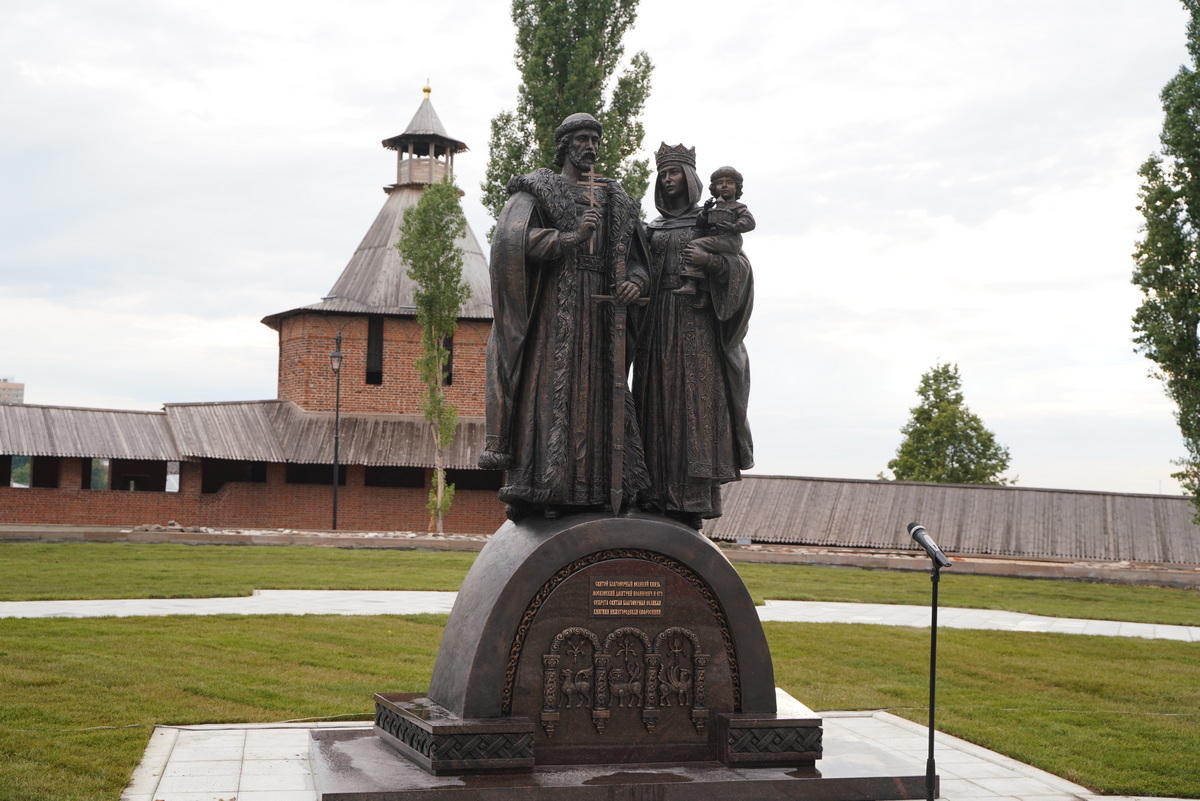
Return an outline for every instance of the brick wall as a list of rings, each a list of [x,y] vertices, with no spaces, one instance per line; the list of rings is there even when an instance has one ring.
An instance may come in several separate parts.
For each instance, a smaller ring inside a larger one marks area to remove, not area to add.
[[[281,321],[279,338],[278,398],[295,402],[308,411],[333,411],[335,403],[335,380],[329,361],[338,328],[342,329],[341,408],[343,412],[420,414],[423,388],[415,364],[421,355],[420,328],[415,318],[385,317],[383,331],[383,381],[379,385],[366,384],[367,317],[339,317],[314,314],[299,314]],[[460,323],[454,338],[453,365],[453,384],[447,388],[449,399],[463,416],[484,416],[485,352],[491,321],[464,321]]]
[[[332,486],[284,483],[284,464],[268,464],[267,483],[230,483],[214,494],[199,493],[199,465],[181,463],[181,493],[78,489],[78,481],[72,487],[20,489],[0,486],[0,523],[132,526],[176,521],[179,525],[218,528],[242,528],[327,530],[331,527]],[[346,485],[338,487],[338,529],[352,531],[427,531],[426,489],[369,487],[363,485],[363,468],[349,465]],[[504,521],[503,507],[492,490],[462,490],[456,493],[453,507],[443,524],[447,533],[492,534]]]
[[[268,463],[266,483],[228,483],[216,493],[202,494],[200,465],[192,462],[180,463],[180,493],[80,489],[87,466],[79,459],[62,459],[48,487],[23,489],[0,486],[0,523],[136,526],[176,521],[179,525],[218,528],[288,528],[323,531],[331,526],[332,488],[326,486],[285,483],[285,464]],[[337,330],[342,330],[341,408],[343,412],[420,414],[423,389],[414,364],[421,354],[419,326],[415,318],[384,317],[383,380],[379,385],[366,384],[367,317],[301,314],[282,320],[279,338],[278,398],[294,401],[306,410],[332,411],[335,403],[335,382],[329,360]],[[338,507],[339,530],[427,531],[428,515],[425,509],[427,489],[364,487],[362,466],[346,465],[346,484],[339,488]],[[462,416],[484,416],[486,343],[491,321],[460,321],[454,340],[452,384],[447,388],[449,398]],[[450,533],[490,534],[504,522],[503,506],[493,490],[459,490],[443,528]]]

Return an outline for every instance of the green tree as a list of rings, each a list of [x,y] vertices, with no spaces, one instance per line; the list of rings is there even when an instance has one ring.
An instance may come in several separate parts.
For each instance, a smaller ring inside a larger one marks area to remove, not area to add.
[[[496,218],[508,197],[505,189],[510,179],[540,167],[551,167],[555,153],[554,130],[567,115],[577,112],[592,113],[605,128],[595,171],[618,180],[631,197],[639,200],[646,192],[650,174],[649,161],[633,159],[645,136],[640,117],[650,90],[651,60],[643,50],[635,54],[608,93],[611,79],[624,54],[622,39],[636,19],[637,0],[512,0],[512,18],[517,28],[515,60],[521,76],[516,110],[505,110],[492,119],[488,161],[483,188],[483,204]]]
[[[946,483],[1006,485],[1016,482],[1000,475],[1008,468],[1010,460],[1009,450],[997,443],[994,434],[985,427],[981,419],[970,411],[964,401],[957,365],[940,363],[922,376],[918,390],[921,402],[911,410],[911,419],[901,430],[904,438],[894,458],[886,464],[897,480]]]
[[[1161,153],[1152,154],[1142,166],[1139,210],[1144,220],[1133,256],[1136,264],[1132,280],[1143,292],[1143,299],[1132,320],[1135,348],[1157,365],[1150,375],[1163,381],[1166,393],[1176,406],[1175,416],[1188,454],[1175,463],[1183,469],[1173,474],[1192,498],[1197,511],[1194,519],[1200,523],[1200,345],[1197,328],[1200,318],[1200,94],[1200,0],[1182,0],[1190,14],[1186,42],[1192,66],[1184,65],[1160,92],[1165,116],[1160,138]]]
[[[109,489],[111,476],[111,460],[103,458],[92,458],[91,465],[89,485],[91,489]]]
[[[10,486],[20,486],[27,487],[31,486],[31,457],[25,456],[14,456],[11,463]]]
[[[457,426],[457,409],[446,399],[444,380],[449,352],[445,345],[456,331],[459,311],[470,295],[470,288],[462,279],[463,251],[455,242],[466,233],[466,221],[460,203],[460,191],[447,180],[428,187],[417,204],[406,213],[402,222],[397,249],[409,266],[408,274],[417,287],[414,300],[422,333],[423,354],[417,362],[419,373],[426,386],[423,404],[425,419],[430,422],[435,442],[435,477],[427,506],[430,512],[430,527],[442,534],[444,515],[449,511],[454,495],[454,486],[445,483],[444,452],[453,442]]]

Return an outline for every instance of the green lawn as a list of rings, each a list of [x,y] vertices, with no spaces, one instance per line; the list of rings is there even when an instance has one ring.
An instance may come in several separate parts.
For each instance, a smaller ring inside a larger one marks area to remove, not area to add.
[[[154,724],[277,721],[311,716],[370,715],[372,692],[426,690],[444,617],[235,616],[98,619],[0,620],[0,801],[116,799],[140,758]],[[1200,797],[1200,717],[1200,661],[1195,644],[1078,636],[948,630],[939,634],[939,728],[1109,794]],[[922,724],[926,720],[928,631],[860,625],[770,623],[765,626],[775,659],[778,684],[815,709],[887,708]]]
[[[1,543],[0,556],[0,601],[121,598],[189,598],[246,596],[256,589],[456,591],[474,560],[476,553],[310,547],[238,546],[196,546],[165,544]]]
[[[0,546],[0,601],[107,598],[247,596],[255,589],[457,590],[476,555],[469,553],[303,547],[5,543]],[[941,574],[940,605],[995,609],[1056,616],[1200,626],[1200,591],[953,574],[952,567]],[[758,604],[764,599],[929,604],[931,587],[926,573],[856,570],[829,567],[738,563],[737,568]]]
[[[154,724],[261,722],[355,713],[370,719],[374,691],[416,692],[426,690],[445,616],[397,617],[320,616],[202,617],[0,620],[0,800],[116,801],[141,757]]]
[[[1200,797],[1200,644],[1073,635],[983,631],[939,630],[937,728],[1109,795]],[[764,624],[775,662],[777,683],[815,709],[883,708],[921,724],[927,723],[929,630],[844,624]]]
[[[1200,590],[1118,585],[1058,580],[1008,578],[954,573],[952,566],[942,571],[939,592],[940,606],[992,609],[1050,616],[1200,626]],[[932,586],[927,573],[745,563],[734,563],[758,604],[765,599],[929,605]]]
[[[372,692],[425,690],[445,617],[225,617],[0,620],[0,799],[118,799],[156,724],[273,721],[315,716],[370,715]],[[939,633],[939,728],[1108,794],[1200,796],[1200,644],[1062,635],[946,630]],[[401,551],[225,546],[1,544],[0,599],[237,595],[257,588],[456,589],[474,555]],[[769,623],[765,625],[775,659],[778,684],[815,709],[885,708],[923,724],[926,720],[928,630],[856,625]],[[1198,594],[1190,591],[964,576],[945,571],[941,587],[942,604],[1091,617],[1197,624]],[[740,566],[755,597],[928,603],[929,579],[923,574],[753,564]]]

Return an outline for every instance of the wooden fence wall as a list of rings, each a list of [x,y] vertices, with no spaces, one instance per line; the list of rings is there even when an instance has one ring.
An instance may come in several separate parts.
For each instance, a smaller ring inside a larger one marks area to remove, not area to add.
[[[1191,522],[1194,510],[1189,499],[1178,496],[1143,495],[1044,489],[794,477],[749,476],[724,488],[725,516],[705,524],[705,533],[717,540],[748,538],[755,542],[907,549],[916,547],[907,534],[906,524],[919,521],[948,553],[1004,555],[1083,560],[1200,564],[1200,528]]]

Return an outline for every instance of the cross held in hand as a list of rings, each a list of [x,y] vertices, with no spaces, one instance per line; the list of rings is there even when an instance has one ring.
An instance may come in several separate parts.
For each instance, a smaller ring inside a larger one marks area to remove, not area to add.
[[[590,208],[597,208],[598,206],[596,195],[596,189],[605,185],[598,181],[594,169],[594,165],[589,165],[588,169],[584,174],[585,180],[579,181],[579,185],[589,188],[588,198]],[[594,256],[594,239],[589,239],[588,253]]]

